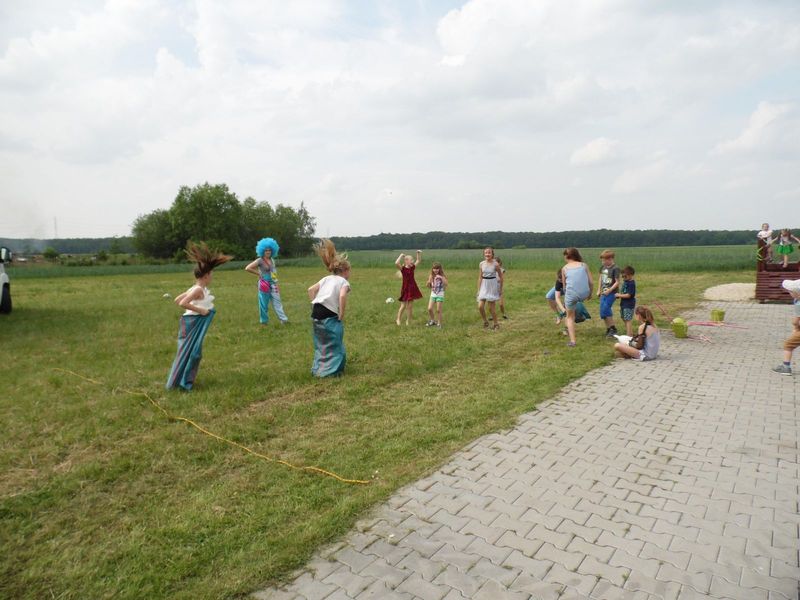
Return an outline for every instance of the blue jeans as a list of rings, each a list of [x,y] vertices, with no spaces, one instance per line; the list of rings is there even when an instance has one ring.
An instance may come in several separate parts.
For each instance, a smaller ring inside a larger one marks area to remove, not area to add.
[[[284,312],[280,295],[277,285],[273,284],[270,288],[270,292],[258,292],[259,300],[260,322],[263,324],[267,324],[269,320],[268,310],[270,302],[272,302],[274,310],[279,320],[283,323],[287,322],[288,318]]]
[[[613,317],[613,305],[616,299],[615,293],[613,293],[606,295],[600,295],[600,318],[604,318]]]

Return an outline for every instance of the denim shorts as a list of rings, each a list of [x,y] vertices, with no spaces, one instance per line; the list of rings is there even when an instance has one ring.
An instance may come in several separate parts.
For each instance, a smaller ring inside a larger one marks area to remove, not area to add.
[[[554,285],[547,293],[544,297],[548,300],[553,301],[555,300],[556,289]]]
[[[616,299],[615,295],[613,294],[603,295],[600,296],[600,318],[604,318],[613,317],[613,312],[612,308],[614,303]]]

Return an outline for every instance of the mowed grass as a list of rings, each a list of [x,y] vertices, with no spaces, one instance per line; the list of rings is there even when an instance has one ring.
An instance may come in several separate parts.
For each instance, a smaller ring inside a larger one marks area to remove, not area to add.
[[[720,246],[617,248],[617,262],[622,266],[630,264],[643,271],[656,272],[735,271],[750,270],[756,258],[755,246],[737,245]],[[67,277],[86,275],[105,275],[171,273],[185,271],[187,265],[173,264],[146,264],[114,265],[99,263],[93,266],[65,266],[54,263],[17,263],[7,267],[12,279]],[[506,266],[517,269],[538,270],[556,268],[562,259],[562,248],[544,248],[540,249],[502,249],[497,251]],[[481,250],[459,250],[435,249],[425,251],[424,260],[439,260],[448,268],[473,268],[476,257],[481,258]],[[352,264],[357,268],[382,268],[393,264],[401,250],[393,251],[359,251],[351,253]],[[279,260],[279,266],[297,266],[316,267],[319,258],[313,256]],[[596,259],[602,248],[582,248],[583,255],[588,260]],[[220,270],[238,270],[250,260],[226,264]],[[404,248],[402,252],[413,253],[417,248]]]
[[[13,313],[0,319],[4,366],[0,382],[0,474],[0,598],[216,598],[240,596],[280,579],[305,562],[316,547],[348,530],[360,514],[401,486],[433,470],[453,452],[484,433],[512,426],[516,417],[557,392],[564,384],[613,359],[594,300],[588,305],[595,319],[578,326],[579,348],[568,349],[542,296],[551,287],[558,260],[537,269],[508,265],[507,304],[511,318],[499,332],[484,332],[474,302],[480,250],[458,256],[469,269],[450,269],[443,330],[424,328],[426,300],[415,303],[415,323],[407,328],[393,324],[397,305],[384,302],[400,290],[392,264],[354,268],[345,337],[349,362],[343,379],[316,381],[309,374],[312,355],[307,288],[325,274],[319,266],[284,265],[280,270],[283,300],[291,322],[287,327],[258,325],[254,277],[242,271],[219,271],[212,282],[218,313],[206,339],[196,389],[190,393],[168,392],[162,388],[174,355],[179,311],[163,294],[175,295],[193,283],[189,272],[15,280]],[[753,280],[753,270],[652,273],[639,267],[639,303],[658,301],[673,315],[693,305],[704,288],[721,283]],[[348,478],[371,480],[370,485],[352,485],[262,460],[164,417],[137,391],[145,391],[175,415],[191,418],[210,430],[271,457],[300,465],[314,465]],[[431,250],[416,277],[422,286],[430,260],[448,260]],[[65,369],[103,383],[95,384],[62,371]],[[367,260],[359,253],[352,256],[355,266]]]

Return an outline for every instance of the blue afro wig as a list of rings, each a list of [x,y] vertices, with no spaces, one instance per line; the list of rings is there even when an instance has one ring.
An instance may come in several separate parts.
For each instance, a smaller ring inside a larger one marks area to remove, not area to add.
[[[277,242],[270,237],[260,239],[256,246],[256,252],[258,257],[262,257],[264,253],[268,248],[272,250],[271,258],[277,258],[279,251],[279,246]]]

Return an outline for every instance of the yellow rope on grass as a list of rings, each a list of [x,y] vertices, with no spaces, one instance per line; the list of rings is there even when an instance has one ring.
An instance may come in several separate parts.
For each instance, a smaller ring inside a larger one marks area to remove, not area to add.
[[[144,397],[169,420],[184,422],[201,432],[222,442],[236,447],[252,455],[270,462],[280,464],[294,470],[312,472],[333,478],[343,483],[364,485],[372,482],[368,480],[347,479],[321,468],[313,466],[297,466],[281,459],[273,458],[207,430],[192,420],[184,417],[172,415],[146,392],[142,391],[130,390],[123,388],[116,388],[128,394]],[[104,385],[103,382],[92,379],[66,369],[56,368],[54,370],[63,372],[97,385]]]

